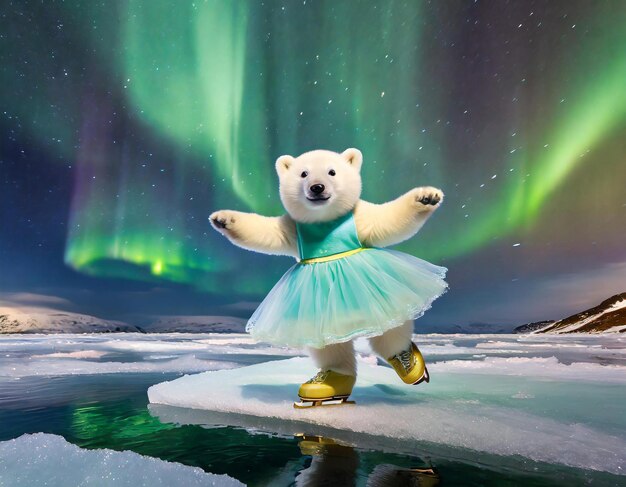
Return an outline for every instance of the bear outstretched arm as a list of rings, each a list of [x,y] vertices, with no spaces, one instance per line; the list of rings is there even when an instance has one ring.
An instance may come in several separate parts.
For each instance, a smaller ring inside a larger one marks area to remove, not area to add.
[[[209,219],[213,227],[225,236],[234,244],[245,249],[262,253],[274,255],[288,255],[297,257],[297,242],[295,224],[287,215],[276,217],[267,217],[256,214],[227,210],[220,210],[210,215]]]
[[[384,204],[375,204],[364,201],[359,201],[355,209],[355,221],[359,238],[364,245],[382,247],[393,245],[401,242],[415,235],[434,211],[438,208],[443,200],[443,191],[433,187],[421,187],[414,189],[394,200]]]

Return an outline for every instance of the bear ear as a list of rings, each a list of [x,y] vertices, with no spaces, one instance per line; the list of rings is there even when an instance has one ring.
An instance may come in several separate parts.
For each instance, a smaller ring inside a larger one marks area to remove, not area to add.
[[[362,155],[361,151],[355,148],[350,148],[346,150],[341,154],[346,160],[346,161],[359,172],[362,164]]]
[[[294,161],[293,157],[289,155],[282,155],[277,159],[275,164],[276,170],[279,176],[282,176],[286,172],[287,172],[292,165]]]

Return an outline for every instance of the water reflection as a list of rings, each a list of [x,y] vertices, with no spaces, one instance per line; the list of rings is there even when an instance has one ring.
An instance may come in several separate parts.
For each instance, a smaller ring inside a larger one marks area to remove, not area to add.
[[[62,401],[55,401],[54,392],[59,393],[59,383],[53,388],[37,388],[45,397],[33,394],[28,408],[16,407],[15,401],[2,402],[3,391],[0,386],[0,441],[39,431],[61,435],[68,441],[84,448],[107,448],[120,451],[130,450],[143,455],[201,468],[206,472],[229,475],[252,487],[306,485],[439,486],[441,472],[442,484],[469,487],[495,487],[519,485],[541,487],[581,485],[612,486],[623,484],[623,477],[590,470],[583,470],[481,453],[479,455],[454,449],[445,450],[437,446],[392,442],[374,436],[317,426],[302,422],[285,422],[276,418],[243,416],[231,413],[214,413],[146,404],[146,378],[126,376],[117,381],[119,389],[127,388],[127,397],[110,401],[93,401],[114,385],[107,377],[93,377],[89,384],[84,379],[63,383],[68,389],[61,394]],[[295,431],[307,431],[307,435],[293,436]],[[155,376],[150,379],[153,383],[164,378]],[[46,407],[46,398],[54,405]],[[438,472],[428,462],[432,459]]]
[[[299,472],[296,478],[296,485],[304,487],[331,486],[355,486],[359,477],[358,471],[360,464],[359,453],[351,446],[326,437],[301,434],[297,434],[298,445],[302,454],[311,457],[311,464]],[[435,486],[439,484],[439,476],[433,467],[405,468],[389,464],[381,464],[376,466],[367,478],[366,484],[368,487]]]
[[[402,486],[421,487],[429,487],[439,485],[440,481],[439,475],[435,469],[431,468],[403,468],[388,464],[381,464],[376,467],[370,475],[366,485],[369,487],[398,487]]]
[[[295,436],[299,439],[298,445],[302,454],[312,457],[310,465],[299,472],[296,478],[296,486],[311,487],[322,485],[338,485],[351,486],[356,485],[357,471],[359,464],[359,457],[354,448],[340,444],[331,439],[317,436],[308,436],[303,434]]]

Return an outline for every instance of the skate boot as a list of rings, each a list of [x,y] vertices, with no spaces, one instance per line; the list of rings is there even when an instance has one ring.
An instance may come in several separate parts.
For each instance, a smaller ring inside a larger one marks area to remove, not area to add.
[[[301,402],[294,403],[294,407],[299,408],[304,408],[316,406],[340,404],[353,404],[355,401],[346,401],[352,392],[356,380],[355,376],[341,374],[331,370],[320,371],[320,372],[310,380],[302,384],[298,392]]]
[[[405,383],[415,385],[424,381],[428,383],[430,378],[422,355],[417,346],[412,341],[410,348],[399,353],[387,359],[388,363],[392,366],[398,375]]]

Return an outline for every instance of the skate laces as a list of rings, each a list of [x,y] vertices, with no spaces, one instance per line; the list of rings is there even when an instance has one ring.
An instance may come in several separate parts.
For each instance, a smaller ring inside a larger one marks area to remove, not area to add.
[[[401,352],[395,356],[400,362],[405,370],[406,371],[408,372],[411,368],[411,361],[412,353],[411,349],[409,349]]]
[[[329,373],[329,371],[319,371],[315,376],[306,382],[307,384],[316,383],[323,383],[327,377]]]

